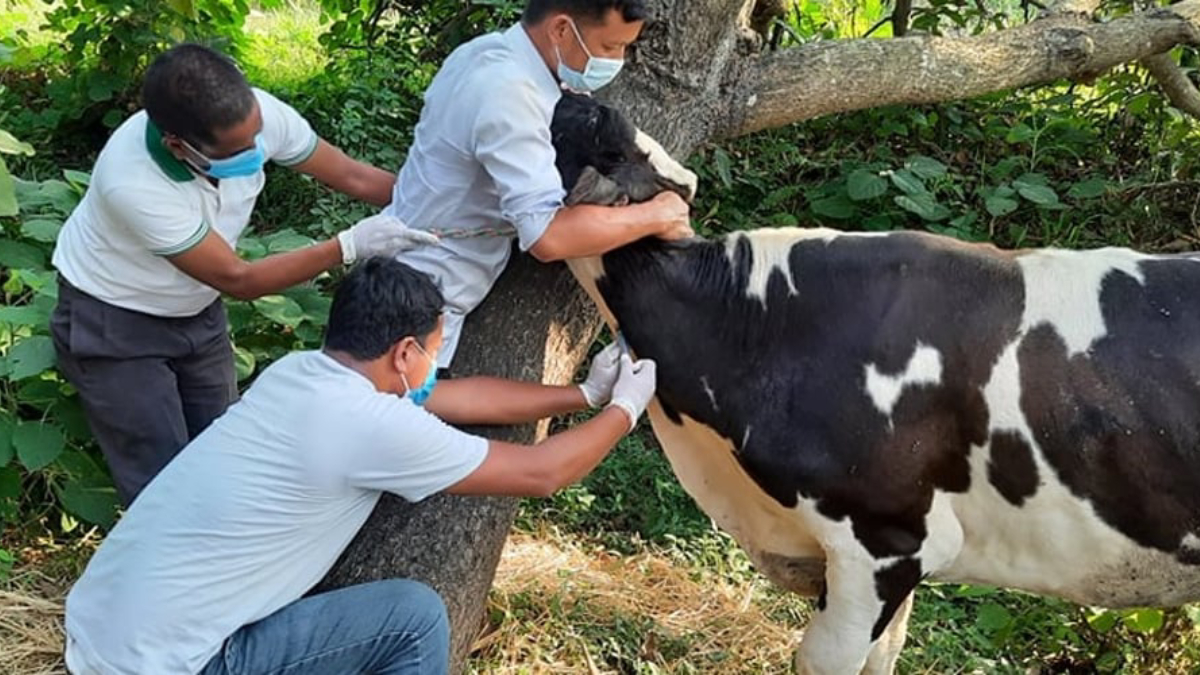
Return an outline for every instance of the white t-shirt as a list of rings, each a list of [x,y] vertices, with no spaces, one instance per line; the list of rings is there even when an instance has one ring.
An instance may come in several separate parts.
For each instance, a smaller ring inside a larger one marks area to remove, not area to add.
[[[195,439],[149,484],[101,545],[66,600],[67,664],[74,675],[194,674],[206,665],[229,635],[298,599],[326,574],[371,513],[383,489],[415,502],[455,484],[476,469],[487,455],[487,440],[450,427],[408,399],[378,392],[369,380],[318,351],[289,354],[265,370],[244,397]]]
[[[218,291],[190,277],[171,264],[165,257],[181,253],[197,245],[211,229],[233,246],[248,223],[257,198],[266,183],[262,170],[251,176],[220,180],[216,186],[187,167],[161,145],[161,133],[141,110],[118,127],[104,147],[94,167],[89,188],[61,230],[53,257],[54,266],[73,286],[109,304],[158,316],[177,317],[195,316],[219,296]],[[263,118],[262,138],[268,160],[288,166],[305,162],[316,149],[318,138],[307,122],[294,109],[262,90],[254,90]]]
[[[560,208],[566,195],[557,167],[550,126],[561,89],[520,23],[503,32],[481,36],[457,48],[446,60],[425,94],[424,105],[411,147],[394,187],[392,203],[384,210],[414,228],[498,231],[513,228],[522,251],[530,249],[541,237]],[[447,303],[439,366],[449,366],[457,348],[463,320],[487,295],[509,259],[512,235],[441,239],[441,243],[400,253],[396,258],[434,277]]]

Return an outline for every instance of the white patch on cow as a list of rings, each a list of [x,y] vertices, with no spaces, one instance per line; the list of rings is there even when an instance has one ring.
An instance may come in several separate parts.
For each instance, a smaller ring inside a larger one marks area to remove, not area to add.
[[[568,259],[566,263],[570,271],[598,309],[602,317],[611,330],[615,331],[619,325],[598,290],[597,281],[604,273],[602,259],[598,256],[591,257]]]
[[[789,256],[793,246],[798,243],[816,240],[828,243],[842,237],[885,237],[891,234],[887,232],[857,232],[849,233],[827,228],[768,228],[734,233],[724,238],[727,257],[736,266],[736,251],[740,241],[745,240],[751,247],[752,259],[746,296],[758,299],[765,304],[767,283],[773,271],[778,268],[783,274],[792,296],[798,292],[790,267]]]
[[[1200,584],[1200,567],[1182,565],[1173,556],[1138,545],[1101,520],[1091,503],[1074,495],[1059,479],[1046,459],[1020,408],[1021,383],[1017,353],[1020,337],[1003,350],[983,391],[988,408],[990,432],[1001,431],[1018,434],[1032,449],[1039,480],[1036,492],[1017,507],[1006,500],[988,480],[988,462],[992,450],[989,444],[972,448],[970,459],[971,481],[969,491],[949,497],[963,534],[962,551],[950,566],[932,575],[939,580],[997,585],[1062,597],[1081,604],[1100,606],[1167,606],[1194,599]]]
[[[637,130],[635,142],[640,149],[649,155],[649,161],[657,173],[661,176],[688,189],[689,199],[694,198],[698,187],[698,178],[695,173],[689,170],[676,160],[654,139],[640,130]]]
[[[795,569],[787,566],[786,561],[821,561],[825,554],[796,518],[795,512],[784,508],[753,481],[738,462],[732,442],[709,427],[685,415],[682,424],[676,424],[666,417],[656,398],[651,403],[647,411],[656,436],[682,486],[701,508],[719,527],[733,536],[760,570],[775,582],[794,591],[814,594],[820,590],[821,578],[798,577]]]
[[[707,396],[714,411],[719,411],[720,408],[716,400],[714,390],[712,389],[706,376],[702,376],[700,379],[701,384],[704,391]]]
[[[777,230],[760,230],[736,233],[727,237],[725,241],[727,254],[736,271],[736,250],[740,241],[746,241],[751,249],[751,268],[749,272],[746,292],[748,297],[756,298],[765,305],[768,281],[774,271],[779,270],[784,277],[791,295],[796,295],[798,291],[790,269],[789,258],[793,245],[803,238],[822,238],[838,235],[834,230],[811,230],[796,228],[782,228]]]
[[[1026,299],[1021,328],[1021,334],[1043,323],[1050,323],[1065,342],[1070,356],[1086,352],[1093,342],[1107,333],[1100,304],[1100,293],[1104,279],[1114,273],[1125,273],[1142,284],[1145,280],[1138,264],[1150,257],[1126,249],[1105,248],[1086,251],[1072,251],[1056,249],[1045,249],[1019,255],[1015,258],[1023,273]]]
[[[942,361],[940,353],[934,348],[924,344],[918,343],[904,371],[896,375],[881,374],[874,363],[865,365],[866,377],[866,390],[876,408],[890,419],[895,405],[906,387],[930,384],[935,385],[941,383],[942,373]]]

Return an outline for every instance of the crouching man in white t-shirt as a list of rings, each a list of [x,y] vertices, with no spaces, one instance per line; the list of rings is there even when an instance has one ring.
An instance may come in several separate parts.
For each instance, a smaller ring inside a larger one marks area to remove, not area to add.
[[[634,360],[611,347],[597,356],[584,385],[558,387],[488,378],[455,379],[433,387],[443,328],[443,297],[428,277],[392,259],[372,258],[351,271],[334,296],[324,350],[290,354],[265,370],[241,400],[197,437],[150,483],[105,540],[66,599],[67,666],[74,674],[383,673],[442,673],[448,668],[448,625],[442,600],[429,588],[413,581],[382,581],[300,598],[326,574],[369,516],[383,490],[415,502],[435,493],[545,496],[584,477],[630,431],[654,392],[655,363]],[[525,422],[603,404],[607,406],[590,420],[531,447],[493,441],[459,431],[448,424],[508,424]]]

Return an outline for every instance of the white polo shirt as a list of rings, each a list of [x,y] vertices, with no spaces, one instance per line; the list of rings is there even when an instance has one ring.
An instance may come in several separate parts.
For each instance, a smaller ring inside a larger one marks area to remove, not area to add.
[[[563,203],[564,193],[549,126],[562,91],[520,23],[501,33],[486,34],[459,47],[446,60],[425,94],[424,105],[411,147],[394,188],[392,203],[384,210],[414,228],[437,229],[495,230],[506,225],[514,227],[521,250],[528,250],[540,238]],[[397,259],[431,275],[440,286],[447,305],[443,345],[439,352],[439,366],[448,366],[456,350],[463,320],[483,300],[509,260],[512,235],[457,239],[443,238],[438,245],[422,247],[399,254]]]
[[[415,502],[455,484],[475,470],[486,457],[488,441],[450,427],[405,397],[378,392],[369,380],[319,351],[290,354],[268,367],[240,400],[188,445],[148,485],[98,549],[66,599],[67,666],[74,675],[191,675],[204,667],[231,634],[297,600],[323,578],[370,515],[383,490]]]
[[[163,317],[185,317],[197,314],[219,297],[219,292],[178,270],[166,258],[189,250],[213,230],[233,247],[249,222],[257,197],[265,185],[265,174],[261,170],[252,176],[220,180],[216,186],[181,163],[161,143],[161,132],[150,122],[144,110],[138,112],[118,127],[104,147],[94,167],[88,190],[60,231],[52,263],[71,284],[90,295],[115,306]],[[263,117],[262,138],[267,158],[281,165],[296,165],[308,159],[316,148],[318,137],[296,110],[262,90],[254,89]]]

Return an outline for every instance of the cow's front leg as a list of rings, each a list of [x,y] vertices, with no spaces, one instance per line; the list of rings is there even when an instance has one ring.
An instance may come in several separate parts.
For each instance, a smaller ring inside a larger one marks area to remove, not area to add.
[[[874,644],[872,648],[866,664],[862,671],[862,675],[889,675],[894,672],[898,657],[906,641],[908,624],[914,601],[915,592],[911,592],[897,610],[884,632]]]
[[[922,576],[920,564],[916,558],[874,559],[855,542],[839,549],[827,550],[826,591],[803,637],[796,655],[796,670],[801,675],[855,675],[862,672],[877,675],[890,673],[895,661],[893,650],[898,651],[903,641],[893,646],[894,636],[886,631],[896,618],[900,616],[899,624],[905,624],[910,606],[909,597]]]

